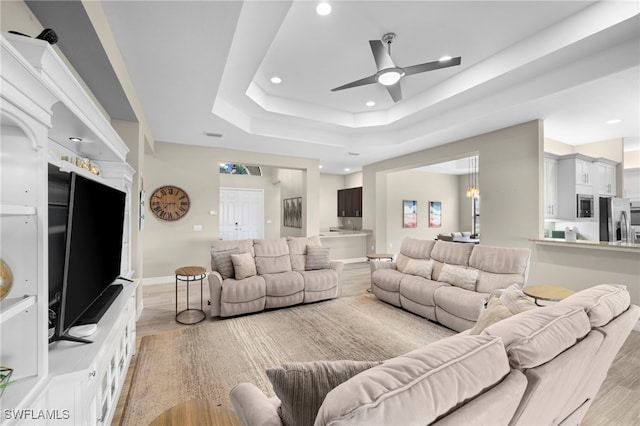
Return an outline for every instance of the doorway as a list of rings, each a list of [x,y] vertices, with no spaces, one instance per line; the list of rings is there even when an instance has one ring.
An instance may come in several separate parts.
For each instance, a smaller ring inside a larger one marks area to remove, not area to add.
[[[264,239],[264,189],[238,188],[220,188],[220,238],[224,240],[253,239]]]

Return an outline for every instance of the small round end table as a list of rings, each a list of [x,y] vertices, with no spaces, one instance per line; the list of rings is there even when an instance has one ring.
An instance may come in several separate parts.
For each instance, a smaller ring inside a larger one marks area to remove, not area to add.
[[[164,412],[151,422],[150,426],[196,426],[200,425],[225,426],[240,426],[243,424],[231,408],[207,399],[196,399],[194,400],[186,401],[178,404]]]
[[[385,253],[370,253],[366,255],[368,261],[375,260],[380,260],[387,259],[392,262],[394,256],[393,254]]]
[[[524,294],[533,298],[536,305],[541,306],[538,302],[539,300],[556,302],[564,299],[575,292],[566,288],[550,285],[542,284],[544,285],[539,285],[525,286],[523,289]]]
[[[203,280],[206,276],[206,269],[199,266],[186,266],[175,269],[175,282],[176,304],[176,313],[175,318],[178,323],[188,325],[196,324],[202,321],[207,317],[203,309]],[[200,309],[190,308],[189,291],[189,284],[200,279]],[[186,308],[178,312],[178,288],[179,282],[186,282]],[[183,320],[179,317],[190,317],[190,318]]]

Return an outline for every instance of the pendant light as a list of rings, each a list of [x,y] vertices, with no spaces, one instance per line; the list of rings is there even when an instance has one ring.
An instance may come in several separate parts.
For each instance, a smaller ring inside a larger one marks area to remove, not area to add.
[[[465,195],[469,198],[475,198],[479,197],[478,172],[478,156],[468,157],[469,166],[468,183]]]

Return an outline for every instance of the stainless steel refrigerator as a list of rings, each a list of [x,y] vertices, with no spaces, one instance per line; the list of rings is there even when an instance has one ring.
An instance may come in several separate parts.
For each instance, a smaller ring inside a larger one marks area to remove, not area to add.
[[[599,197],[599,229],[600,241],[619,242],[634,242],[631,236],[630,215],[630,200],[621,198],[611,197]]]

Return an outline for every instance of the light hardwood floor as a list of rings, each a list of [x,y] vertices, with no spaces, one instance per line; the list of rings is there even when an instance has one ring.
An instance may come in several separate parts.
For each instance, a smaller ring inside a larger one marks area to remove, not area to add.
[[[600,391],[582,424],[590,426],[633,425],[640,425],[640,332],[633,331],[618,354]],[[205,325],[209,322],[220,320],[208,317],[201,323],[193,326],[181,325],[175,321],[175,284],[171,282],[166,284],[148,285],[143,288],[144,310],[137,324],[137,345],[138,349],[142,337],[183,327],[196,327]],[[350,296],[362,293],[370,287],[370,272],[368,263],[345,264],[343,276],[342,297]],[[120,396],[112,424],[119,425],[121,420],[137,359],[134,355],[128,371],[123,389]],[[204,309],[208,313],[206,301],[210,298],[206,279],[203,287]],[[191,303],[199,301],[199,289],[195,293],[196,285],[191,284]],[[178,298],[179,302],[185,302],[184,284],[180,283]]]

